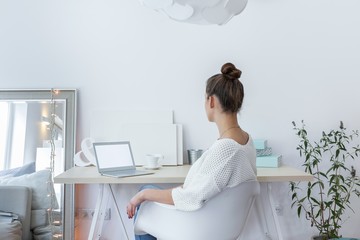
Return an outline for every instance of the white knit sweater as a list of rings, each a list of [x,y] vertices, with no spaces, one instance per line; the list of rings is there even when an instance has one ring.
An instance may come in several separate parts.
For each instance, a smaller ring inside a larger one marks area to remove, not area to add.
[[[176,208],[185,211],[193,211],[202,207],[206,201],[223,190],[223,189],[233,187],[243,182],[254,180],[256,180],[256,153],[251,136],[246,144],[242,145],[231,139],[221,139],[216,141],[191,167],[185,180],[184,185],[173,189],[172,192],[172,197]]]

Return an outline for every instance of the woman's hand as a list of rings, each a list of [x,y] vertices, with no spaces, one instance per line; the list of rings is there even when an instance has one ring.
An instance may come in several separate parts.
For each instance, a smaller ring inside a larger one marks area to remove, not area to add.
[[[133,218],[135,214],[137,206],[139,205],[146,200],[148,201],[152,201],[167,204],[174,205],[174,203],[172,197],[172,189],[163,189],[165,190],[157,189],[144,189],[136,194],[130,201],[127,206],[127,214],[129,218]]]
[[[141,204],[144,200],[144,192],[145,190],[144,190],[140,192],[139,192],[132,198],[128,204],[126,210],[127,208],[127,214],[130,219],[134,217],[136,210],[137,206]]]

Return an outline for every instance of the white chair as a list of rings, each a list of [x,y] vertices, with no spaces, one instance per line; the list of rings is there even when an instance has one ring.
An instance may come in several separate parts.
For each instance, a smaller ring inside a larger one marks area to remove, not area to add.
[[[235,187],[226,189],[222,192],[211,199],[200,209],[196,211],[188,212],[176,210],[174,206],[150,202],[144,202],[141,206],[134,226],[135,234],[140,235],[148,233],[160,240],[236,240],[241,234],[245,226],[256,197],[260,191],[260,187],[257,181],[242,183]]]

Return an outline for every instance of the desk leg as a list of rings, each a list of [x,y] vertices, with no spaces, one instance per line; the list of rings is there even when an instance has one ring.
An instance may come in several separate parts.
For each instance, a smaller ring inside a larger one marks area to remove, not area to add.
[[[263,206],[262,200],[259,196],[255,201],[255,205],[256,215],[260,222],[262,227],[263,227],[263,231],[265,234],[265,239],[271,240],[272,238],[269,232],[269,229],[266,218],[265,217],[264,204]]]
[[[277,233],[278,237],[279,240],[283,240],[282,231],[281,233],[280,225],[277,213],[276,213],[274,201],[271,192],[271,184],[269,183],[267,183],[267,187],[268,199],[271,207],[272,213],[272,214],[276,228]]]
[[[126,229],[125,225],[121,216],[120,210],[116,200],[116,198],[112,189],[111,185],[109,183],[108,185],[109,189],[111,192],[113,199],[118,215],[120,218],[124,232],[127,240],[129,240],[129,237],[127,232]]]
[[[93,218],[88,238],[88,240],[99,240],[101,236],[104,221],[106,208],[107,206],[110,195],[111,192],[112,196],[112,197],[116,207],[116,210],[120,218],[122,225],[124,231],[126,236],[126,239],[129,240],[129,238],[122,218],[120,212],[116,199],[110,184],[99,184],[99,192],[97,200]]]
[[[268,192],[265,194],[261,194],[261,198],[256,199],[255,203],[256,213],[256,214],[260,221],[263,228],[263,230],[265,234],[265,238],[270,240],[274,238],[270,235],[269,228],[267,221],[265,209],[269,209],[264,205],[267,203],[270,205],[272,218],[274,222],[278,239],[279,240],[283,240],[282,231],[281,233],[280,225],[277,213],[276,213],[274,201],[271,192],[271,184],[269,183],[262,183],[260,184],[265,184],[264,189]]]
[[[105,212],[109,197],[109,191],[105,192],[105,188],[104,184],[99,184],[99,192],[93,217],[89,234],[88,239],[89,240],[96,240],[100,239],[105,215]]]

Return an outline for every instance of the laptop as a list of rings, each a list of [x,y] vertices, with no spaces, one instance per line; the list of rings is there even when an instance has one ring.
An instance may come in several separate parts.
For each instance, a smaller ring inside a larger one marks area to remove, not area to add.
[[[137,170],[135,164],[129,141],[122,141],[120,142],[94,142],[93,145],[98,171],[101,175],[120,178],[123,177],[136,176],[141,175],[154,174],[150,171],[145,171]]]

